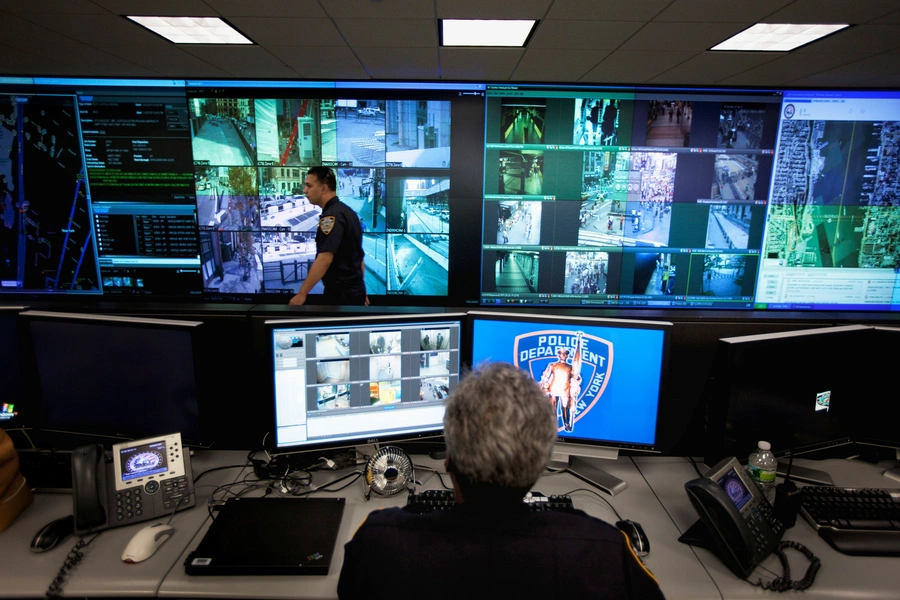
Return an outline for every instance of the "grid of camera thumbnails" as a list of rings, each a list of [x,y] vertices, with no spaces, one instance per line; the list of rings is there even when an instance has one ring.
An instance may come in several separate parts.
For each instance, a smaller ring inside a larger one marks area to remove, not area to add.
[[[309,417],[322,416],[331,412],[397,405],[396,409],[415,402],[418,407],[426,403],[442,403],[459,380],[459,322],[447,322],[305,330],[294,335],[281,331],[276,337],[276,369],[305,368],[306,410]]]

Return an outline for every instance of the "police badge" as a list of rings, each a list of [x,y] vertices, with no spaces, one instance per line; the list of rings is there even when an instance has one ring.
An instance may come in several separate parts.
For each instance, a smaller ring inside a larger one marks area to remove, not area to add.
[[[335,223],[335,216],[327,216],[321,218],[318,226],[321,231],[326,235],[330,234],[334,227]]]
[[[557,410],[558,418],[562,421],[559,431],[573,432],[574,423],[587,415],[603,394],[608,383],[613,363],[613,346],[611,342],[592,335],[564,330],[545,330],[517,336],[514,343],[515,365],[529,372],[539,384]]]

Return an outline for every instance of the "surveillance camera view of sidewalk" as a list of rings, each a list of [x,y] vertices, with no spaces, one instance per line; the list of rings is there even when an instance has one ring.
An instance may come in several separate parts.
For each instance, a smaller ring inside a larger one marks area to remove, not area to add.
[[[896,208],[900,203],[900,122],[865,122],[785,120],[782,125],[774,178],[772,201],[769,208],[765,259],[778,259],[779,266],[796,267],[897,268],[900,264],[900,212]]]
[[[639,152],[606,153],[602,152],[585,152],[578,244],[582,246],[644,246],[663,247],[668,245],[677,155],[673,153]]]

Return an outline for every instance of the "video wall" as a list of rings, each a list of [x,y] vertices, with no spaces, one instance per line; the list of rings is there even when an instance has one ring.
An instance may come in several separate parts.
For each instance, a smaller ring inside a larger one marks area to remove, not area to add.
[[[900,144],[900,94],[884,92],[817,92],[663,90],[623,92],[578,87],[489,85],[487,91],[481,304],[824,310],[894,310],[900,300],[900,232],[896,165]]]
[[[315,234],[321,209],[310,204],[302,193],[307,168],[321,164],[335,168],[340,199],[358,213],[363,226],[367,293],[383,303],[445,304],[453,280],[462,280],[461,241],[478,238],[477,223],[459,213],[479,214],[481,156],[472,152],[467,127],[479,131],[483,117],[483,84],[363,84],[206,81],[33,80],[29,86],[12,79],[0,81],[0,256],[0,293],[30,295],[100,295],[112,297],[284,303],[297,292],[315,256]],[[454,288],[459,296],[477,298],[477,280]]]
[[[65,296],[217,302],[285,303],[300,287],[316,254],[314,239],[320,211],[302,195],[306,169],[317,164],[336,169],[339,197],[358,213],[363,227],[367,290],[374,305],[447,306],[488,305],[769,310],[892,310],[900,304],[897,156],[900,151],[900,92],[638,88],[465,83],[226,81],[0,78],[0,297]]]

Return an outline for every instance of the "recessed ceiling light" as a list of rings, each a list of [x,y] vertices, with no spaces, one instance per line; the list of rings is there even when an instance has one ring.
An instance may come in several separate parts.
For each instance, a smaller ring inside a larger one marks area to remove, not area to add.
[[[849,26],[848,24],[789,24],[759,23],[743,31],[723,42],[713,47],[713,50],[786,52],[807,44]]]
[[[126,16],[132,21],[177,44],[253,44],[253,42],[218,17],[169,17],[147,16]]]
[[[537,22],[533,20],[483,20],[441,19],[441,46],[514,47],[523,47],[527,41]]]

